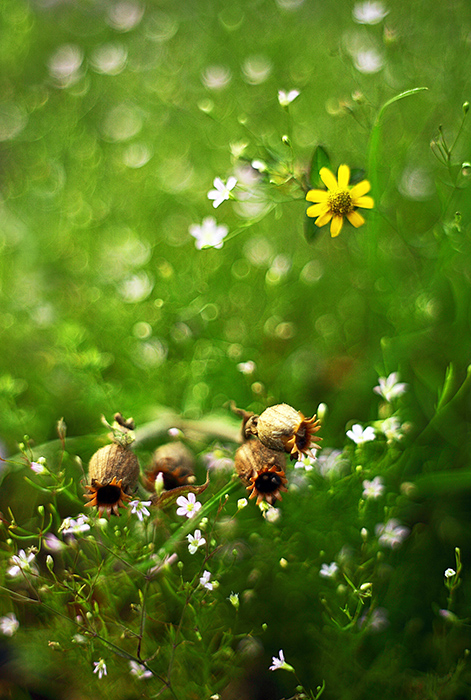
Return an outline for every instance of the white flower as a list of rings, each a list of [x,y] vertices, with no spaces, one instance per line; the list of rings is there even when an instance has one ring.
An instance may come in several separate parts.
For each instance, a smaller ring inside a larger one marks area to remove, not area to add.
[[[385,487],[381,477],[377,476],[372,481],[366,480],[363,481],[363,498],[370,499],[377,499],[384,493]]]
[[[138,680],[141,680],[149,678],[153,676],[153,674],[150,670],[146,669],[144,665],[138,663],[133,660],[129,661],[130,671],[131,674],[137,677]]]
[[[1,634],[5,635],[10,637],[14,635],[19,627],[19,622],[16,617],[14,613],[10,613],[5,616],[0,618],[0,630]]]
[[[40,457],[37,461],[33,462],[31,462],[30,467],[35,474],[42,474],[47,472],[46,464],[46,460],[44,457]]]
[[[107,675],[107,669],[105,661],[101,658],[100,657],[99,661],[94,661],[93,663],[95,667],[93,673],[98,673],[98,677],[100,681],[104,675]]]
[[[216,208],[224,201],[232,197],[231,192],[237,184],[237,180],[234,176],[230,176],[227,181],[226,185],[221,178],[215,178],[213,182],[215,189],[210,190],[207,195],[208,199],[213,200],[213,207]]]
[[[296,89],[286,92],[282,90],[278,90],[278,98],[279,102],[282,107],[286,107],[292,102],[293,102],[300,93]]]
[[[313,470],[316,459],[316,457],[314,456],[303,454],[302,457],[295,462],[294,467],[296,469],[303,469],[307,472]]]
[[[319,575],[325,578],[333,578],[337,572],[338,570],[338,566],[336,562],[332,562],[329,564],[322,564],[321,568],[319,572]]]
[[[269,670],[273,671],[277,670],[282,669],[290,671],[294,671],[293,667],[286,663],[284,656],[283,650],[280,649],[279,653],[279,657],[272,657],[272,664],[269,668]]]
[[[382,421],[381,426],[381,430],[387,439],[388,443],[401,440],[403,438],[403,434],[401,431],[401,424],[398,418],[392,416]]]
[[[452,577],[456,575],[456,571],[455,570],[451,568],[447,568],[444,573],[444,575],[447,579]]]
[[[249,375],[253,373],[256,369],[256,363],[250,360],[249,361],[240,363],[237,366],[238,371],[245,375]]]
[[[129,504],[131,507],[131,514],[137,514],[140,521],[143,521],[144,516],[149,516],[150,512],[147,507],[151,505],[151,501],[142,501],[135,499],[137,500],[130,501]]]
[[[375,439],[375,433],[374,429],[370,426],[363,429],[361,425],[357,424],[352,426],[352,429],[347,431],[346,435],[357,444],[362,444],[366,442],[371,441]]]
[[[390,402],[393,399],[405,393],[408,388],[408,384],[399,382],[399,373],[393,371],[387,378],[383,377],[379,377],[379,386],[374,387],[373,391],[383,397],[386,401]]]
[[[375,531],[380,543],[390,548],[396,548],[408,537],[410,530],[406,527],[402,526],[396,519],[390,519],[386,524],[379,524],[376,526]]]
[[[385,18],[389,11],[385,9],[381,2],[371,2],[367,1],[365,2],[356,4],[353,9],[353,17],[354,21],[360,24],[367,24],[372,25],[380,23]]]
[[[70,534],[77,535],[90,529],[89,518],[82,514],[78,516],[77,520],[70,518],[65,518],[60,526],[59,531],[66,535]]]
[[[210,580],[211,578],[211,574],[209,571],[205,570],[200,578],[199,583],[200,581],[200,585],[209,590],[213,590],[213,582],[212,584]]]
[[[191,533],[187,535],[187,538],[189,543],[188,547],[190,554],[195,554],[199,547],[203,546],[206,542],[205,538],[202,536],[201,532],[198,528],[193,535]]]
[[[237,500],[237,506],[238,510],[240,510],[244,508],[248,505],[248,501],[246,498],[242,498]]]
[[[262,510],[262,515],[264,519],[271,523],[275,523],[280,518],[281,514],[280,510],[272,506],[269,506],[269,507]]]
[[[367,74],[375,73],[382,69],[384,64],[384,61],[381,55],[374,49],[365,49],[367,50],[358,51],[354,56],[354,64],[358,71]]]
[[[36,574],[38,573],[36,566],[32,563],[35,558],[35,553],[31,550],[26,555],[25,550],[21,549],[18,554],[11,557],[10,562],[13,566],[7,572],[9,576],[15,577],[21,574],[33,573]]]
[[[223,239],[228,235],[228,227],[223,224],[218,226],[215,217],[205,217],[201,225],[197,224],[192,224],[189,228],[189,232],[196,240],[195,245],[197,249],[201,249],[205,247],[212,247],[219,249],[223,247]]]
[[[196,497],[194,493],[190,492],[187,499],[185,496],[179,496],[176,502],[179,507],[177,510],[177,515],[181,516],[185,516],[189,518],[193,517],[197,513],[201,507],[201,502],[196,501]]]

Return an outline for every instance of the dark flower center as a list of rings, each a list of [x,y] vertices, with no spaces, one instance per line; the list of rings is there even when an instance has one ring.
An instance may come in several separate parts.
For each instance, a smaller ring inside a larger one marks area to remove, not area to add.
[[[97,504],[101,505],[114,504],[118,502],[120,498],[121,494],[121,488],[117,486],[113,485],[101,486],[97,491]]]
[[[278,490],[282,483],[280,476],[276,473],[272,472],[265,472],[260,474],[255,481],[255,487],[258,492],[264,494],[268,493],[272,493]]]
[[[328,202],[331,212],[335,215],[345,216],[353,211],[353,203],[350,194],[347,190],[336,190],[338,191],[331,192],[328,197]]]

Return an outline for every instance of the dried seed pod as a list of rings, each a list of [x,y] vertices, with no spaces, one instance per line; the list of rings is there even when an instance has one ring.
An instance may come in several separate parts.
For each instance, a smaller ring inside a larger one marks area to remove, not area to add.
[[[245,435],[251,434],[256,435],[264,445],[274,450],[285,451],[290,453],[292,459],[298,459],[310,449],[319,449],[319,445],[315,444],[322,439],[315,436],[321,426],[315,415],[309,419],[305,418],[303,414],[287,404],[278,404],[268,408],[259,416],[254,416],[248,420],[245,426]]]
[[[257,440],[249,440],[239,447],[235,455],[235,469],[238,475],[250,493],[249,499],[257,497],[257,506],[263,499],[272,505],[275,500],[281,500],[281,491],[287,491],[286,487],[287,481],[284,470],[286,461],[285,456],[282,452],[269,449]]]
[[[155,482],[159,473],[162,474],[165,489],[170,490],[185,485],[191,484],[195,482],[194,469],[194,457],[190,450],[182,442],[172,442],[161,446],[154,452],[151,469],[146,472],[145,487],[154,492]]]
[[[84,495],[91,500],[85,506],[97,506],[100,517],[105,511],[109,517],[112,513],[119,515],[118,509],[125,505],[125,501],[129,501],[136,486],[139,474],[139,464],[136,455],[127,448],[113,442],[98,450],[92,457],[89,464],[89,478],[90,484],[85,487],[90,493]]]

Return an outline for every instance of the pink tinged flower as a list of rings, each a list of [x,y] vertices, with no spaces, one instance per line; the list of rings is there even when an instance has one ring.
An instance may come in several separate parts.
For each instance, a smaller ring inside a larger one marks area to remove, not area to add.
[[[222,178],[214,178],[213,184],[215,189],[210,190],[207,195],[208,199],[213,200],[213,207],[216,208],[224,201],[228,200],[232,197],[231,192],[237,184],[237,180],[233,175],[227,179],[227,184],[223,182]]]
[[[21,549],[18,553],[10,558],[10,563],[13,564],[7,572],[10,577],[18,577],[21,573],[26,574],[37,574],[38,570],[33,562],[35,558],[35,553],[30,551],[27,555],[25,550]]]
[[[387,378],[383,377],[379,377],[379,386],[374,387],[373,391],[383,397],[386,401],[390,402],[393,399],[404,394],[408,388],[408,384],[399,382],[399,373],[393,371]]]
[[[95,667],[93,672],[94,674],[98,674],[98,678],[100,681],[102,677],[107,675],[107,669],[105,661],[101,658],[100,657],[99,661],[95,661],[93,662],[94,666]]]
[[[35,474],[42,474],[47,472],[47,469],[45,465],[46,461],[45,458],[41,457],[35,462],[31,462],[30,467]]]
[[[372,481],[366,480],[363,481],[363,498],[368,499],[377,499],[384,493],[385,487],[381,477],[377,476]]]
[[[366,442],[373,441],[375,438],[375,433],[374,429],[370,426],[363,429],[361,425],[357,424],[352,426],[352,429],[347,431],[346,435],[357,444],[362,444]]]
[[[409,536],[410,532],[409,528],[401,525],[397,519],[390,519],[387,523],[383,524],[383,523],[377,525],[375,531],[380,544],[393,549],[399,547],[405,539]]]
[[[360,628],[370,632],[380,632],[389,626],[388,611],[384,608],[378,607],[371,610],[360,618],[358,622]]]
[[[307,472],[313,470],[316,460],[316,456],[306,455],[303,454],[301,459],[297,460],[294,465],[294,469],[303,469]]]
[[[19,623],[14,613],[10,613],[5,616],[0,618],[0,632],[4,635],[10,637],[14,635],[19,627]]]
[[[143,665],[131,660],[129,663],[130,669],[130,673],[135,676],[139,680],[143,680],[152,677],[154,674]]]
[[[279,102],[282,107],[286,107],[292,102],[293,102],[300,93],[294,89],[288,92],[281,90],[278,91],[278,98]]]
[[[269,668],[270,671],[280,670],[281,669],[294,672],[294,668],[285,661],[283,650],[280,649],[279,653],[279,657],[272,657],[272,664]]]
[[[65,518],[62,523],[58,531],[61,532],[65,535],[79,535],[84,532],[90,530],[89,520],[88,516],[83,515],[79,515],[77,519],[75,520],[71,518]]]
[[[329,564],[325,564],[327,563],[322,564],[320,571],[319,570],[319,575],[325,578],[333,578],[337,572],[338,570],[338,566],[336,562],[332,562]]]
[[[178,516],[185,516],[189,518],[193,517],[201,508],[201,502],[196,501],[196,497],[194,493],[190,492],[187,497],[183,496],[179,496],[176,502],[179,507],[176,512]]]
[[[200,585],[209,590],[213,590],[213,582],[212,584],[210,580],[211,578],[211,574],[209,571],[205,570],[200,578],[199,583],[200,581]]]
[[[151,505],[151,501],[141,501],[137,499],[129,502],[129,506],[131,506],[131,513],[137,515],[140,521],[143,521],[143,518],[149,516],[150,512],[147,507]]]
[[[54,552],[58,552],[64,549],[66,545],[54,535],[50,533],[47,533],[43,540],[44,547],[49,551]]]
[[[212,247],[219,249],[223,247],[223,239],[227,236],[229,229],[225,224],[217,225],[216,219],[213,217],[205,217],[201,225],[197,224],[192,224],[189,228],[189,234],[196,239],[195,245],[198,250],[207,247]]]
[[[187,537],[189,543],[188,546],[189,552],[192,554],[196,553],[199,547],[203,547],[206,542],[205,538],[203,538],[201,532],[198,528],[193,534],[188,534]]]

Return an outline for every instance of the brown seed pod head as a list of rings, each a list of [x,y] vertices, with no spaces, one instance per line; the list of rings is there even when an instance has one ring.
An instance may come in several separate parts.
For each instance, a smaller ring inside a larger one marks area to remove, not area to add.
[[[165,490],[170,490],[185,485],[194,483],[196,479],[194,473],[194,457],[190,450],[181,442],[172,442],[160,446],[154,453],[151,467],[146,473],[145,485],[148,490],[154,491],[155,487],[155,482],[159,473],[162,473]]]
[[[285,472],[276,465],[271,466],[265,466],[250,478],[250,483],[246,488],[250,492],[249,499],[257,498],[256,503],[257,505],[264,500],[272,505],[278,500],[283,500],[280,491],[287,492],[286,484],[287,480]]]
[[[101,448],[90,458],[89,469],[89,484],[85,487],[90,493],[84,495],[91,501],[86,506],[96,506],[100,516],[106,511],[109,517],[112,513],[119,515],[118,508],[125,505],[125,501],[130,500],[132,494],[136,487],[139,474],[139,463],[135,454],[128,449],[116,443],[112,443]]]
[[[260,441],[252,439],[246,442],[236,450],[234,464],[236,472],[246,487],[250,487],[252,477],[256,475],[265,468],[270,468],[274,466],[280,471],[284,471],[286,460],[284,453],[272,450],[263,445]]]
[[[289,452],[292,459],[299,459],[302,454],[306,454],[311,448],[319,449],[319,445],[315,444],[322,439],[315,436],[321,426],[315,415],[309,419],[305,418],[303,414],[287,404],[282,403],[269,407],[254,421],[246,423],[246,430],[249,428],[256,435],[263,444],[272,449]]]

